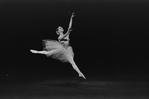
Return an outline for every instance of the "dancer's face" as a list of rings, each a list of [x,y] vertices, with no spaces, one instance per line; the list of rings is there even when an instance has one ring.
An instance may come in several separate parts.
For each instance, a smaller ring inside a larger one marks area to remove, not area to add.
[[[57,33],[58,35],[64,32],[64,30],[60,25],[57,29]]]

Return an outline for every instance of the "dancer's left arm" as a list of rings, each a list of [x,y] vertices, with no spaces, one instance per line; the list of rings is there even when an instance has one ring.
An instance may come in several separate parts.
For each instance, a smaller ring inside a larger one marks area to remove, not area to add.
[[[65,35],[64,33],[64,38],[69,39],[69,35],[72,30],[71,27],[72,29],[72,18],[75,16],[73,12],[70,19],[70,21],[69,26],[67,31]]]

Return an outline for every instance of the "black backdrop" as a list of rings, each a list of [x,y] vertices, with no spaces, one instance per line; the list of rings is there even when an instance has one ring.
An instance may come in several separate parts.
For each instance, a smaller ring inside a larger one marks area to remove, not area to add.
[[[2,81],[8,81],[41,80],[54,78],[73,77],[77,77],[77,73],[74,71],[69,63],[62,63],[49,57],[49,58],[43,55],[39,55],[30,53],[30,49],[43,50],[42,41],[44,39],[48,39],[57,40],[57,36],[55,31],[58,26],[62,26],[66,31],[68,26],[70,17],[72,12],[75,12],[75,16],[73,20],[73,30],[70,35],[70,44],[73,48],[75,55],[74,59],[77,65],[87,78],[99,78],[103,77],[107,78],[123,76],[130,77],[141,78],[145,78],[149,76],[148,70],[149,62],[149,47],[148,43],[149,31],[149,22],[148,3],[144,1],[115,1],[101,0],[85,1],[87,2],[82,1],[54,0],[56,1],[40,0],[37,1],[33,0],[20,0],[16,1],[0,1],[0,46],[1,44],[0,53],[0,76]]]

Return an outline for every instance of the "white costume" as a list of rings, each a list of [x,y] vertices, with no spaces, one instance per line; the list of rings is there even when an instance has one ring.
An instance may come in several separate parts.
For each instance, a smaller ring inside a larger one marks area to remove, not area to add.
[[[63,29],[61,26],[59,26],[56,32],[59,35],[58,40],[59,41],[53,40],[43,40],[44,45],[45,47],[43,51],[30,50],[32,53],[43,54],[47,56],[49,56],[55,59],[57,59],[63,62],[67,62],[71,63],[71,64],[74,70],[75,69],[79,75],[79,77],[84,77],[82,78],[86,79],[82,72],[79,69],[75,63],[73,57],[74,59],[74,54],[71,46],[69,46],[69,39],[70,41],[69,36],[71,30],[72,20],[73,16],[74,18],[74,13],[73,13],[70,20],[68,31],[64,34],[63,33],[64,30]]]

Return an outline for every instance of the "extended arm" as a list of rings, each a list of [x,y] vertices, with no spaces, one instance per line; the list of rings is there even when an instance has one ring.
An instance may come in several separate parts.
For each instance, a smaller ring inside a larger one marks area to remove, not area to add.
[[[69,38],[69,33],[70,33],[72,29],[71,30],[72,24],[72,18],[75,16],[73,12],[70,19],[70,20],[68,29],[66,33],[65,35],[64,33],[64,39],[67,35],[67,38]]]

